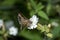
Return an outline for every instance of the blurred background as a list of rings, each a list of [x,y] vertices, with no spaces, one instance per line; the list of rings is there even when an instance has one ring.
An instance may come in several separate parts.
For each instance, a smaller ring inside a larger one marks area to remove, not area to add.
[[[6,26],[6,28],[7,28],[13,25],[18,28],[19,31],[17,36],[11,36],[11,35],[6,38],[9,40],[21,40],[19,39],[24,40],[60,40],[60,0],[0,0],[0,19],[4,20],[4,22]],[[39,18],[39,23],[43,24],[41,25],[46,25],[50,23],[51,25],[52,23],[52,27],[49,29],[53,30],[50,32],[53,34],[53,38],[50,38],[45,36],[44,33],[41,33],[40,30],[34,29],[32,30],[24,29],[23,28],[22,33],[19,28],[20,28],[20,24],[19,24],[17,16],[19,15],[17,14],[21,12],[26,18],[30,19],[28,18],[30,18],[34,15],[36,14]],[[3,40],[2,35],[1,33],[0,36],[0,40]],[[1,29],[0,28],[0,30],[1,30]],[[45,39],[45,37],[46,37],[46,38]]]

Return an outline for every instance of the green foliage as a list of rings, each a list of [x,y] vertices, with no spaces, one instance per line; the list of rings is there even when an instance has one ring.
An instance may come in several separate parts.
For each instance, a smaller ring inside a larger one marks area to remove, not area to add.
[[[32,15],[36,14],[35,11],[31,11],[30,14],[30,16],[34,16]]]
[[[3,39],[0,35],[0,40],[4,40]]]
[[[50,4],[48,4],[47,7],[46,12],[47,10],[47,14],[49,14],[50,13],[52,9],[52,5]]]
[[[54,38],[59,37],[60,37],[60,26],[57,26],[59,27],[55,27],[52,31],[52,35],[53,33]]]
[[[13,6],[13,4],[17,1],[15,0],[6,0],[0,5],[5,6]]]
[[[59,40],[60,39],[60,0],[27,0],[25,1],[25,0],[2,0],[0,1],[0,19],[3,19],[5,23],[5,19],[7,21],[7,20],[14,20],[14,23],[16,25],[16,27],[18,27],[20,33],[18,33],[19,34],[19,36],[23,36],[25,38],[30,40],[43,40],[46,35],[47,37],[45,40],[55,40],[57,38],[57,40]],[[33,16],[33,15],[37,15],[39,17],[39,25],[37,24],[39,26],[37,29],[34,30],[34,29],[33,30],[26,30],[26,29],[23,29],[22,31],[20,31],[20,25],[18,23],[17,15],[19,12],[22,12],[23,15],[26,16],[27,18]],[[0,36],[0,40],[3,40],[2,34],[3,36],[5,36],[3,35],[5,33],[0,30],[0,34],[1,36]],[[55,27],[55,26],[52,26],[52,24],[51,23],[54,21],[54,22],[57,22],[59,25]],[[48,25],[47,24],[51,24],[51,28],[48,28]],[[12,7],[11,9],[8,8]],[[9,34],[5,32],[6,34]],[[51,37],[53,38],[51,39]],[[42,32],[40,33],[40,32]],[[14,7],[14,8],[13,7]],[[8,35],[9,36],[9,35]],[[53,35],[53,36],[52,36]]]
[[[32,11],[30,11],[30,15],[32,16],[32,15],[36,14],[41,17],[47,20],[49,19],[47,15],[45,14],[47,13],[43,13],[45,12],[41,10],[45,7],[41,4],[43,3],[39,3],[37,4],[33,1],[35,0],[31,0],[31,2],[30,2],[32,7],[33,7]]]
[[[42,38],[40,34],[36,33],[38,31],[33,31],[33,32],[28,30],[27,32],[27,30],[23,30],[20,34],[20,35],[25,37],[26,38],[30,40],[42,40]]]
[[[43,3],[38,3],[37,6],[36,10],[39,11],[43,9],[45,7],[41,4]]]
[[[34,0],[30,0],[30,4],[31,3],[33,8],[36,9],[36,2],[35,4]]]
[[[47,20],[49,20],[48,16],[42,11],[39,11],[38,14],[39,16]]]
[[[50,30],[51,25],[50,24],[46,25],[42,25],[38,23],[37,30],[39,30],[44,33],[47,37],[52,38],[53,38],[53,35]]]

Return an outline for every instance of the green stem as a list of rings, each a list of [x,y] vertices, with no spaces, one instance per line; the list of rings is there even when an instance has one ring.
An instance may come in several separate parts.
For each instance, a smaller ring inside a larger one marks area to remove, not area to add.
[[[4,23],[2,27],[3,35],[3,39],[6,40],[7,40],[7,38],[6,31]]]

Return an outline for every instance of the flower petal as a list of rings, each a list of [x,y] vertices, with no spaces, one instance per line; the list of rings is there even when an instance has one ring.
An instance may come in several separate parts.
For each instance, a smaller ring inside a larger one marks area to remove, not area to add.
[[[9,29],[9,34],[15,36],[17,35],[18,29],[13,26]]]
[[[33,23],[27,28],[29,29],[33,29],[37,27],[37,25],[38,19],[36,15],[33,15],[31,19],[30,17],[30,21]]]

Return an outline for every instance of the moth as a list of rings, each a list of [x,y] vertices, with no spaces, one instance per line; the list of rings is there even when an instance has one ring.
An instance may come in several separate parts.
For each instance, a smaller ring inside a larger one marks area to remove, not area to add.
[[[29,27],[32,22],[28,19],[21,13],[18,14],[18,19],[20,26],[21,24],[21,29],[24,27]]]

